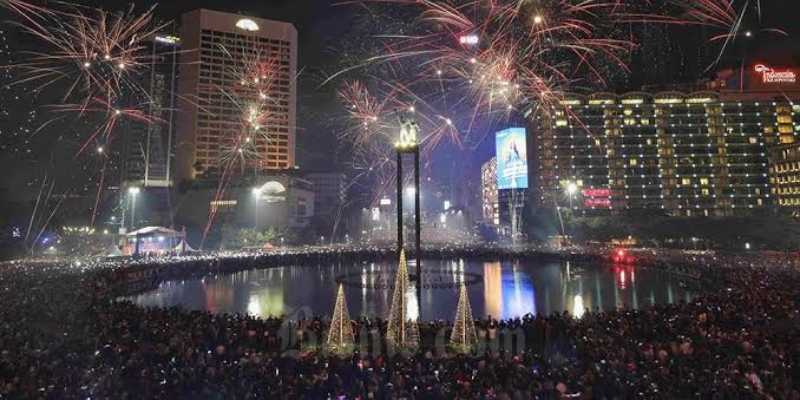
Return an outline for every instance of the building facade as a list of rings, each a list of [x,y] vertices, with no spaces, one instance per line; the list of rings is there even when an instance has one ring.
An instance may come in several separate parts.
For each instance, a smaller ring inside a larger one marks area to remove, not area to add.
[[[775,204],[782,208],[790,209],[796,214],[800,209],[800,143],[779,146],[772,153],[772,164],[770,182],[772,187],[771,192],[775,200]]]
[[[142,89],[146,91],[146,99],[140,101],[147,104],[147,113],[153,123],[133,123],[126,136],[124,146],[125,161],[122,165],[122,178],[123,186],[131,186],[147,188],[162,188],[172,186],[173,182],[171,171],[173,148],[175,137],[175,117],[176,93],[179,65],[180,39],[167,33],[153,35],[145,43],[149,54],[147,60],[147,75],[143,77]]]
[[[500,224],[499,205],[499,196],[497,176],[497,157],[493,157],[481,166],[481,171],[482,193],[481,197],[482,209],[482,218],[485,223],[497,225]]]
[[[254,171],[291,169],[295,167],[297,32],[292,24],[206,10],[197,10],[183,15],[181,41],[183,50],[178,90],[180,97],[177,155],[177,172],[180,179],[189,180],[219,176],[234,164]]]
[[[221,227],[227,225],[238,228],[257,228],[262,230],[270,228],[281,228],[302,229],[307,227],[314,214],[314,197],[313,184],[306,180],[287,174],[277,173],[241,181],[235,185],[229,187],[220,195],[218,184],[215,180],[203,181],[195,181],[195,185],[181,196],[176,220],[195,234],[203,229],[210,215],[214,215],[214,223]]]
[[[552,203],[584,210],[658,210],[674,216],[731,216],[772,205],[773,199],[770,190],[770,152],[778,145],[795,143],[800,122],[800,104],[795,104],[785,92],[779,93],[772,88],[759,87],[760,90],[676,92],[672,91],[653,93],[637,92],[622,94],[600,93],[588,96],[569,96],[540,118],[539,143],[539,162],[540,188],[543,205]]]
[[[309,173],[304,177],[313,184],[315,197],[315,211],[316,215],[332,217],[339,214],[341,207],[345,204],[346,196],[346,174],[337,172],[330,172],[326,173]]]

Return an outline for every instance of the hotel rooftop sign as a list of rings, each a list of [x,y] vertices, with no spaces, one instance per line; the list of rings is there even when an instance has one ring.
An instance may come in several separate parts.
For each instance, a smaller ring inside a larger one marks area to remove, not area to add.
[[[761,74],[763,83],[779,84],[784,83],[797,83],[797,75],[795,71],[790,69],[777,70],[763,64],[755,65],[755,73]]]

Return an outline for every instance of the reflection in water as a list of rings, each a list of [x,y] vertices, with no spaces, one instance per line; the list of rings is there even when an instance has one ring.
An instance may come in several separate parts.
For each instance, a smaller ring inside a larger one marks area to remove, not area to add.
[[[503,300],[502,295],[502,276],[501,265],[498,261],[491,263],[484,263],[483,271],[484,283],[484,294],[485,314],[490,316],[497,317],[501,316]]]
[[[250,297],[247,308],[247,312],[248,314],[260,316],[261,315],[261,309],[260,305],[259,298],[257,295],[251,294]]]
[[[407,319],[419,319],[419,304],[418,299],[416,293],[416,288],[410,285],[405,294],[407,308],[406,313]]]
[[[568,311],[580,317],[586,309],[606,309],[622,306],[637,308],[655,303],[691,299],[694,292],[685,284],[678,284],[678,279],[653,270],[638,270],[634,267],[602,266],[551,263],[537,264],[520,264],[504,262],[479,263],[461,260],[446,261],[429,261],[424,263],[431,283],[456,283],[462,279],[461,271],[482,275],[480,282],[467,288],[474,315],[506,319],[532,313],[546,314]],[[307,307],[313,314],[328,315],[332,312],[337,286],[335,278],[345,275],[352,283],[363,284],[372,288],[345,287],[351,317],[387,317],[391,304],[392,288],[396,266],[388,263],[327,267],[291,267],[249,271],[228,275],[211,276],[196,280],[164,282],[158,289],[129,298],[142,305],[166,307],[178,305],[188,308],[222,313],[244,312],[261,316],[279,316],[291,310]],[[420,312],[423,319],[453,319],[458,301],[458,288],[424,290],[421,303],[414,288],[407,293],[409,317],[414,318]],[[390,286],[385,289],[372,289],[377,284]],[[450,269],[447,273],[436,272],[445,268]]]
[[[536,315],[535,298],[535,293],[533,287],[527,275],[518,271],[518,265],[515,263],[509,276],[504,277],[502,289],[503,309],[502,318],[508,318],[512,316],[522,316],[528,313]]]
[[[576,317],[577,318],[581,318],[583,315],[585,311],[585,307],[583,301],[583,297],[580,295],[575,295],[573,300],[573,304],[572,315]]]

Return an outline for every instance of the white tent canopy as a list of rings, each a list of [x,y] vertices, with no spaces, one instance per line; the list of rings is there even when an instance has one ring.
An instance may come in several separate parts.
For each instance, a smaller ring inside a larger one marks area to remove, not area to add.
[[[152,235],[156,235],[170,237],[184,237],[184,232],[172,230],[164,227],[152,226],[148,226],[126,234],[127,237],[147,236]]]
[[[115,245],[111,243],[105,251],[105,256],[108,257],[120,257],[124,255],[120,249]]]
[[[189,245],[184,238],[173,250],[176,252],[180,253],[187,252],[195,252],[196,250],[189,246]]]
[[[94,258],[106,258],[121,257],[125,255],[115,244],[111,243],[100,253],[94,256]]]

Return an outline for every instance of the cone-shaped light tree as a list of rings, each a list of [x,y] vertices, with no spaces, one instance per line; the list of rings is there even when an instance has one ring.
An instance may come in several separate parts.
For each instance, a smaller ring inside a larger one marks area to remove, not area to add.
[[[399,266],[396,278],[386,336],[386,340],[389,345],[398,348],[413,349],[419,347],[419,329],[417,319],[409,319],[408,301],[406,295],[409,289],[409,280],[405,252],[403,249],[400,254],[400,259]]]
[[[344,292],[344,286],[340,283],[337,295],[333,314],[327,338],[327,344],[328,348],[335,352],[342,351],[347,351],[353,348],[355,340]]]
[[[451,344],[456,348],[460,350],[466,350],[470,348],[477,342],[477,338],[474,321],[471,308],[467,294],[466,284],[462,281],[460,287],[460,292],[451,339]]]

